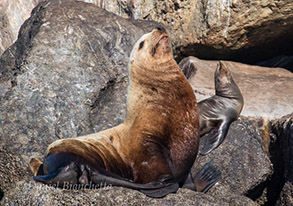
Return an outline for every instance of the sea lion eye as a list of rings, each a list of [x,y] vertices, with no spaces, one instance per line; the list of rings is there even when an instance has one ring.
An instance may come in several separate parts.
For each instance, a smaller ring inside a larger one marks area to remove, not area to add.
[[[139,45],[139,51],[144,45],[144,41],[142,41]]]

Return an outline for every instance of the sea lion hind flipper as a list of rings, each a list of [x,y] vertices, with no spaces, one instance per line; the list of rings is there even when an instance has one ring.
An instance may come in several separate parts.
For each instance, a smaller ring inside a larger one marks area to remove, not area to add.
[[[196,191],[201,192],[207,192],[212,186],[216,184],[221,177],[221,173],[219,170],[218,171],[211,160],[210,162],[209,162],[203,166],[203,167],[194,178],[195,188],[196,186]]]
[[[222,121],[218,126],[214,128],[208,133],[204,147],[201,151],[200,154],[202,155],[206,155],[219,146],[224,140],[228,131],[229,125],[231,125],[224,121]]]
[[[36,175],[34,171],[35,176],[32,178],[36,181],[51,185],[55,184],[61,187],[66,182],[72,183],[76,183],[77,181],[78,170],[77,166],[74,162],[73,160],[77,157],[73,155],[68,153],[60,153],[58,154],[51,154],[46,157],[43,164],[39,166],[39,170],[37,174]],[[32,165],[32,159],[31,161],[30,165],[31,163]]]
[[[191,190],[196,191],[195,184],[194,185],[194,180],[190,172],[189,172],[186,179],[181,187],[184,188],[190,189]]]
[[[42,175],[44,174],[43,167],[43,162],[42,162],[37,158],[32,158],[30,161],[29,165],[32,172],[33,172],[34,176]]]
[[[112,186],[119,186],[137,190],[150,197],[157,198],[163,197],[170,193],[176,192],[177,191],[179,187],[178,183],[170,183],[158,181],[147,183],[145,184],[135,183],[130,180],[122,178],[118,178],[104,175],[105,174],[97,173],[92,173],[90,176],[91,181],[95,184],[97,185]]]
[[[175,193],[178,189],[179,188],[179,184],[177,183],[165,183],[162,188],[155,189],[157,188],[151,189],[142,189],[139,191],[146,195],[153,198],[160,198],[165,196],[171,193]]]
[[[70,164],[64,167],[59,168],[55,171],[51,173],[45,175],[41,175],[35,176],[33,178],[34,180],[40,182],[50,185],[55,185],[58,187],[63,187],[65,183],[66,184],[77,184],[78,182],[78,175],[76,163],[72,162]]]

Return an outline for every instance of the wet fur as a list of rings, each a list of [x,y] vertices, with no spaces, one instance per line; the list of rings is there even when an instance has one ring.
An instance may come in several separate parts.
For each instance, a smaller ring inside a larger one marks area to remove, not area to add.
[[[224,62],[220,61],[217,66],[214,76],[216,94],[211,97],[201,101],[198,104],[200,119],[200,136],[202,137],[207,134],[205,146],[201,152],[204,156],[219,146],[224,140],[227,134],[230,124],[238,118],[242,110],[244,104],[244,100],[240,90],[237,85],[233,79],[231,74]],[[178,64],[188,77],[196,72],[194,67],[192,57],[184,59]]]

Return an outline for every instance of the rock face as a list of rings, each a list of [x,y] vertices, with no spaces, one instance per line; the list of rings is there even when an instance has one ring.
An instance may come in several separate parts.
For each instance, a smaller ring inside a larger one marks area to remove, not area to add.
[[[272,120],[273,119],[280,118],[288,114],[292,113],[293,97],[292,95],[287,95],[293,93],[293,73],[284,69],[278,68],[267,68],[256,66],[252,66],[234,62],[225,62],[228,68],[232,73],[233,78],[239,87],[244,98],[244,106],[241,115],[253,117],[265,117]],[[198,101],[214,95],[214,74],[217,62],[215,61],[207,61],[192,57],[187,57],[187,59],[183,59],[179,64],[182,68],[184,63],[186,68],[184,72],[186,75],[195,92]]]
[[[2,0],[0,3],[0,55],[10,46],[16,41],[18,34],[20,28],[26,19],[28,19],[32,10],[36,5],[45,0]],[[117,11],[120,9],[119,4],[113,7],[113,3],[109,5],[109,3],[98,0],[80,0],[86,2],[93,3],[110,11],[112,10]],[[116,12],[114,13],[120,13]]]
[[[227,59],[240,61],[250,63],[254,63],[266,60],[281,55],[288,55],[293,56],[292,50],[293,38],[293,2],[290,0],[268,1],[259,0],[253,1],[238,1],[232,0],[228,1],[218,0],[199,1],[189,0],[180,1],[174,0],[163,1],[143,0],[85,0],[83,1],[93,3],[98,6],[123,17],[132,17],[136,19],[143,19],[154,20],[163,23],[169,27],[174,37],[173,46],[175,52],[175,56],[180,59],[185,56],[192,55],[202,58],[215,59]],[[16,38],[18,29],[24,20],[28,17],[31,10],[36,3],[43,0],[32,0],[28,1],[18,0],[10,1],[6,0],[0,4],[2,19],[0,27],[0,55]],[[293,69],[292,63],[286,67]]]
[[[0,56],[17,38],[18,30],[25,20],[29,17],[30,11],[34,8],[38,1],[39,0],[32,0],[26,1],[20,0],[18,1],[4,0],[0,2]]]
[[[279,145],[281,152],[281,156],[283,161],[284,167],[284,176],[288,181],[293,182],[293,113],[291,114],[286,116],[280,119],[273,122],[272,123],[272,131],[277,137],[279,141]]]
[[[292,35],[293,33],[293,3],[291,0],[269,1],[258,0],[253,2],[249,1],[237,1],[233,0],[229,1],[217,0],[200,1],[188,0],[181,1],[173,0],[164,1],[142,0],[134,0],[128,1],[124,0],[114,1],[105,1],[101,0],[98,5],[110,11],[122,16],[131,16],[135,18],[154,20],[163,23],[169,27],[174,37],[173,43],[176,55],[180,57],[182,56],[193,55],[201,58],[218,59],[229,59],[238,60],[250,63],[254,63],[259,61],[268,59],[281,54],[293,55],[291,48],[293,41]]]
[[[289,205],[293,205],[293,184],[291,182],[287,182],[284,187],[280,195],[280,199],[278,200],[276,205],[279,206]]]
[[[271,160],[274,166],[274,173],[271,179],[268,183],[267,190],[270,194],[267,196],[277,204],[275,205],[292,205],[292,190],[293,192],[292,183],[293,182],[292,175],[293,168],[292,164],[293,146],[292,140],[293,142],[293,113],[280,119],[272,121],[270,128],[270,132],[271,140],[269,148],[270,148],[270,154]]]
[[[4,197],[3,204],[7,204],[16,203],[20,205],[36,205],[40,204],[51,205],[58,205],[62,204],[69,205],[171,205],[169,206],[178,205],[190,205],[213,206],[223,205],[226,206],[232,205],[239,206],[257,206],[254,202],[248,198],[243,196],[234,196],[231,198],[219,198],[185,189],[181,189],[175,194],[170,194],[162,199],[155,199],[147,197],[141,193],[136,191],[123,188],[107,187],[97,190],[81,190],[77,191],[57,189],[38,183],[23,181],[18,183],[17,187],[13,189]]]
[[[247,119],[241,118],[231,124],[225,140],[219,147],[206,156],[200,156],[198,157],[192,170],[194,177],[196,173],[206,162],[212,161],[222,173],[222,179],[218,182],[216,186],[211,188],[208,194],[220,196],[222,197],[228,194],[244,195],[262,183],[264,183],[273,172],[270,160],[264,151],[262,144],[262,139],[254,125]]]
[[[65,1],[51,1],[43,2],[34,10],[30,19],[26,21],[21,30],[18,41],[3,54],[0,60],[1,75],[0,80],[0,98],[1,102],[0,109],[0,151],[8,155],[13,154],[13,158],[1,156],[1,172],[10,160],[16,164],[20,164],[21,170],[16,171],[17,175],[14,175],[13,167],[7,174],[3,173],[1,179],[14,182],[26,175],[27,164],[32,156],[42,156],[48,144],[59,138],[74,137],[111,127],[122,122],[124,118],[126,105],[127,67],[130,50],[138,38],[143,34],[152,30],[157,24],[151,22],[127,20],[114,15],[91,4],[69,0]],[[142,24],[145,26],[139,28],[135,24]],[[2,189],[6,190],[8,185],[4,185]],[[13,161],[15,157],[17,155],[17,160]],[[101,19],[106,20],[101,23]]]

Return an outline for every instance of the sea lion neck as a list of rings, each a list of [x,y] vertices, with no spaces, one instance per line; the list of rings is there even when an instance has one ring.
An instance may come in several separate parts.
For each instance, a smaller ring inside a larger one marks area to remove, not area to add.
[[[138,82],[136,81],[144,79],[148,79],[152,80],[157,78],[155,77],[160,77],[164,76],[165,77],[159,81],[168,81],[171,76],[174,75],[176,76],[180,70],[175,61],[175,60],[171,59],[165,62],[157,62],[155,61],[143,64],[143,65],[139,64],[135,61],[130,64],[129,69],[129,85],[133,82]]]
[[[170,100],[171,108],[174,105],[172,101],[180,101],[178,96],[173,94],[186,87],[187,81],[183,83],[181,79],[185,77],[176,63],[176,61],[172,59],[172,60],[158,64],[147,65],[143,67],[138,65],[133,62],[129,68],[129,83],[127,95],[127,119],[136,119],[132,117],[137,115],[132,111],[140,111],[145,109],[146,104],[149,108],[151,105],[166,104],[162,107],[168,107],[166,100]]]
[[[216,95],[223,97],[229,98],[232,99],[232,98],[241,100],[242,102],[243,100],[243,98],[241,94],[240,90],[237,85],[234,81],[233,79],[229,80],[231,81],[230,84],[218,84],[215,81]]]

